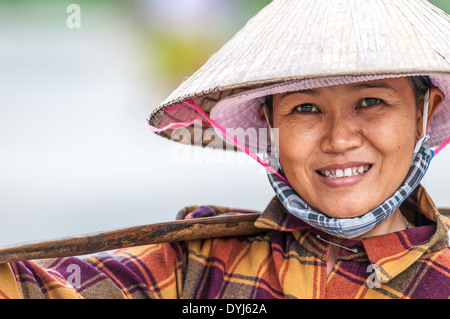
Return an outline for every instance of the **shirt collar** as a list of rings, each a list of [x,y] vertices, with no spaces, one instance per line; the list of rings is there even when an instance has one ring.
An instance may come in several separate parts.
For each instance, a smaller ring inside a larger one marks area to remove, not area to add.
[[[448,219],[441,215],[425,189],[420,184],[399,209],[418,227],[394,233],[363,239],[346,240],[338,243],[345,248],[338,250],[344,259],[361,258],[361,250],[367,256],[380,282],[387,282],[406,269],[417,260],[426,252],[432,252],[447,248],[449,244],[448,232],[450,223]],[[326,240],[331,237],[315,229],[291,214],[286,210],[275,195],[256,222],[257,227],[287,232],[295,232],[296,236],[310,239],[303,241],[311,244],[304,247],[324,259],[328,245],[317,239],[317,235]],[[353,253],[346,248],[358,249]]]

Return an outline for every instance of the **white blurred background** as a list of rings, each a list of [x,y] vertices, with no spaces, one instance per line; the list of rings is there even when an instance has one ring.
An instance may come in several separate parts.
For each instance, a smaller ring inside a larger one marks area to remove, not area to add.
[[[180,163],[174,160],[175,143],[155,135],[146,128],[146,120],[156,105],[199,67],[269,0],[196,0],[62,1],[2,0],[0,7],[0,245],[62,237],[172,220],[183,206],[208,204],[262,210],[274,194],[261,167],[242,155],[233,155],[234,163]],[[450,207],[450,193],[448,189],[450,152],[448,147],[435,158],[424,183],[439,207]],[[70,3],[77,3],[81,10],[81,28],[69,29],[65,21],[72,14],[65,11]],[[432,1],[444,6],[447,1]]]

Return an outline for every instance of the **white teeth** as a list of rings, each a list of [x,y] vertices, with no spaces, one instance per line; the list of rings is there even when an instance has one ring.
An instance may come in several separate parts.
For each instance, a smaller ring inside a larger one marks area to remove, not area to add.
[[[352,171],[352,169],[350,168],[346,168],[344,171],[344,176],[348,177],[353,176]]]
[[[321,175],[327,177],[335,179],[336,178],[349,177],[358,175],[368,171],[370,167],[369,165],[360,165],[362,166],[347,168],[345,169],[327,170],[320,171]]]
[[[344,171],[340,169],[337,169],[335,172],[335,176],[338,178],[343,177],[344,175]]]

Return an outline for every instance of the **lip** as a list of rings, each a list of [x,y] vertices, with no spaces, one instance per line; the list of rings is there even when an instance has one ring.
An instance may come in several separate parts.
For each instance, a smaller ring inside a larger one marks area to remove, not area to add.
[[[366,177],[371,171],[373,167],[373,163],[363,162],[348,162],[344,163],[336,163],[325,166],[318,169],[315,172],[321,182],[323,182],[326,186],[334,188],[345,187],[349,187],[353,186],[357,184]],[[361,166],[366,166],[364,165],[369,165],[369,170],[363,173],[353,176],[337,178],[332,178],[323,176],[317,171],[330,170],[343,169]]]
[[[367,162],[348,162],[344,163],[334,163],[327,166],[322,167],[317,169],[316,171],[325,170],[345,169],[347,168],[360,166],[371,165],[371,166],[374,164]]]

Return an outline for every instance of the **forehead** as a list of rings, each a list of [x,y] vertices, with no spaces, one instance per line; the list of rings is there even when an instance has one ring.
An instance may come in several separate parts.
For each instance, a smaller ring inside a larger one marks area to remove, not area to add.
[[[274,95],[279,99],[281,99],[287,96],[294,94],[305,94],[314,96],[318,96],[329,92],[340,93],[344,94],[354,92],[358,92],[370,89],[377,89],[399,94],[413,94],[413,88],[408,78],[404,77],[402,78],[384,79],[353,83],[328,86],[291,91],[278,94]]]

